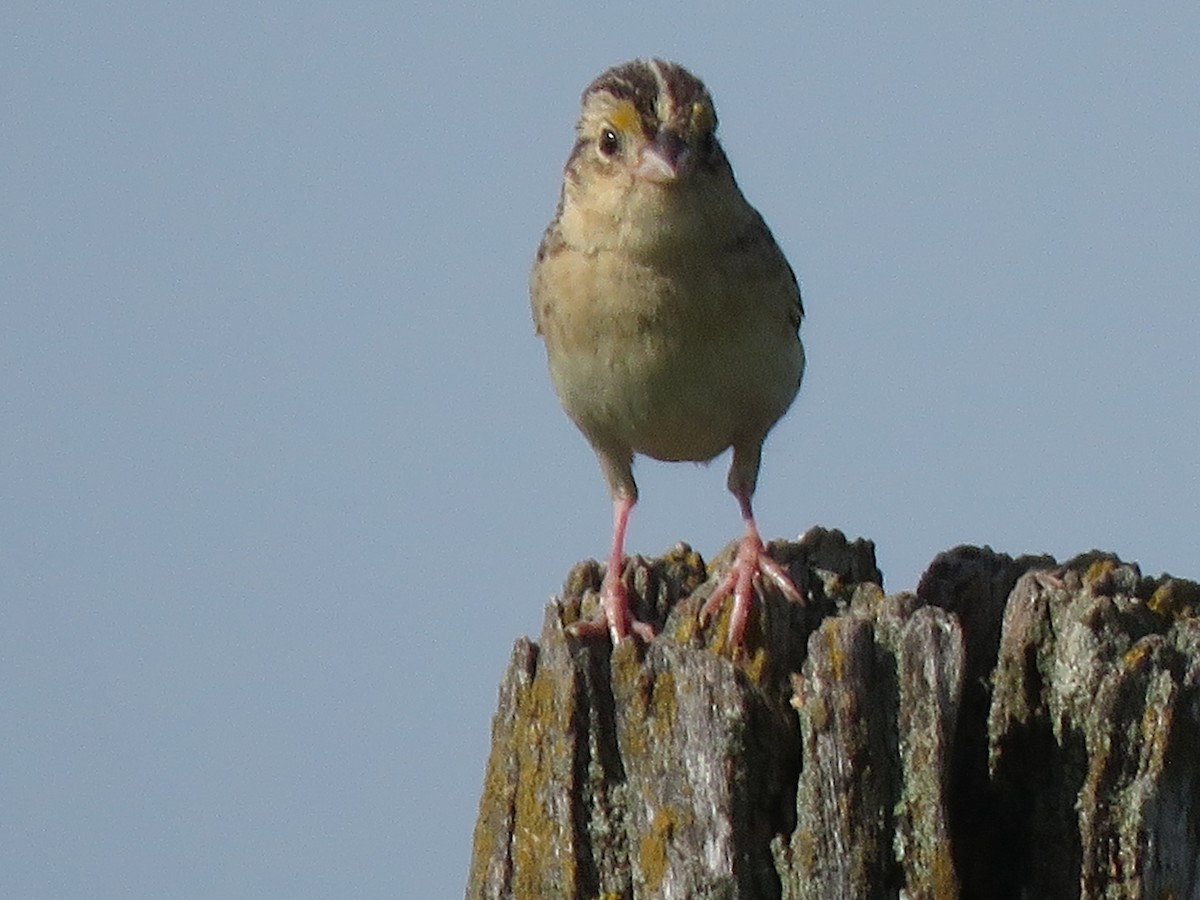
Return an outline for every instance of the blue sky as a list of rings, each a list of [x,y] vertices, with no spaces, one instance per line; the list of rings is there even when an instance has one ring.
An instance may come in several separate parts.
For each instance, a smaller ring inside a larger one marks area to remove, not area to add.
[[[498,681],[515,637],[538,631],[544,605],[574,560],[604,554],[610,522],[606,491],[589,449],[557,407],[528,315],[527,267],[554,205],[581,88],[604,67],[646,54],[675,58],[704,77],[716,99],[724,142],[745,193],[762,211],[804,283],[809,369],[799,400],[768,441],[755,507],[765,536],[794,536],[815,523],[875,539],[889,590],[911,589],[934,554],[962,542],[1063,557],[1099,546],[1157,572],[1199,577],[1200,93],[1200,8],[1193,4],[907,4],[893,10],[862,3],[584,7],[541,2],[429,8],[382,4],[95,4],[86,9],[16,2],[0,33],[0,663],[0,894],[16,897],[451,897],[461,895]],[[628,549],[654,555],[682,538],[710,556],[741,531],[721,458],[709,467],[642,462]]]

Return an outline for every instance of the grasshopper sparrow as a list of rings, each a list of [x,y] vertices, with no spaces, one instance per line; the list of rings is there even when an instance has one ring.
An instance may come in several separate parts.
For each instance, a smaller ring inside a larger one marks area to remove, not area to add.
[[[728,448],[734,449],[727,485],[739,502],[745,529],[735,560],[700,613],[705,622],[732,593],[730,643],[739,647],[760,574],[793,600],[802,599],[786,573],[766,552],[751,509],[764,439],[798,392],[806,360],[798,332],[803,312],[797,280],[761,216],[742,196],[716,134],[717,118],[711,97],[701,81],[677,64],[654,59],[626,63],[604,72],[586,88],[557,210],[540,243],[531,278],[532,315],[546,348],[550,373],[561,404],[594,449],[612,494],[614,513],[612,542],[601,593],[602,616],[573,626],[577,635],[609,632],[614,643],[633,632],[648,641],[652,626],[633,617],[621,576],[625,530],[638,494],[631,467],[635,453],[670,461],[708,461]]]

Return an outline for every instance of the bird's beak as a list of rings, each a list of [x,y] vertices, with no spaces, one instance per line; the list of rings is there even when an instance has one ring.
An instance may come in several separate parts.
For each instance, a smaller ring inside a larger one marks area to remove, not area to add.
[[[645,146],[639,157],[639,162],[635,172],[636,176],[651,182],[663,184],[675,181],[685,172],[691,161],[691,153],[685,141],[674,131],[664,128],[659,130],[653,142]]]

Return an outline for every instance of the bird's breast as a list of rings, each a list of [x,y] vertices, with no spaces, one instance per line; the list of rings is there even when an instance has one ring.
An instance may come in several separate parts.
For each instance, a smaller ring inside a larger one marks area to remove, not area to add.
[[[545,341],[552,378],[564,408],[591,441],[664,460],[710,460],[748,432],[765,432],[781,416],[795,395],[803,365],[802,350],[786,312],[770,285],[731,283],[720,270],[697,260],[691,267],[654,265],[612,252],[566,251],[542,260],[533,282],[534,315]]]

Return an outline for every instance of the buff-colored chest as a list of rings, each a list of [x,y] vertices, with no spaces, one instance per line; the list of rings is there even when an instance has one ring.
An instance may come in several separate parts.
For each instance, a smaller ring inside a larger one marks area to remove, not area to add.
[[[594,443],[667,460],[708,460],[753,431],[765,432],[788,407],[797,388],[804,360],[788,311],[790,287],[786,279],[769,271],[757,278],[701,253],[684,260],[639,261],[615,249],[586,252],[566,248],[542,261],[533,281],[534,316],[545,341],[551,375],[564,409]]]

